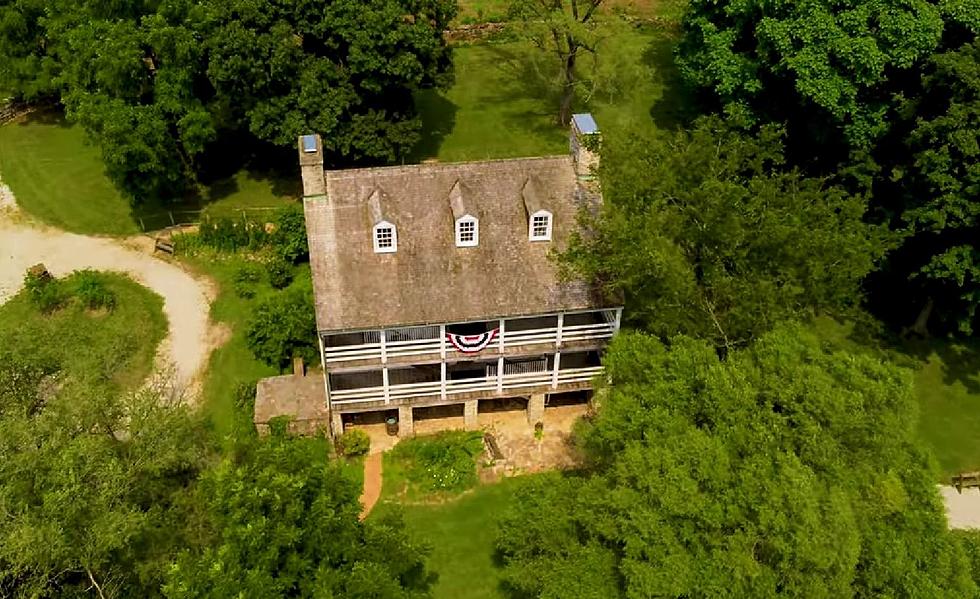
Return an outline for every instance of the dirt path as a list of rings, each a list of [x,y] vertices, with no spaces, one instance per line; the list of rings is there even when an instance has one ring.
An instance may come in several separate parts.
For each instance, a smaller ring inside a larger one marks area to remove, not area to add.
[[[42,263],[57,277],[82,269],[123,272],[161,296],[170,328],[158,354],[157,372],[172,369],[176,387],[193,391],[207,362],[211,350],[219,343],[221,336],[209,320],[210,301],[215,297],[212,283],[194,277],[178,266],[153,257],[146,245],[147,239],[121,240],[83,236],[31,223],[12,206],[12,198],[0,183],[0,305],[21,288],[25,271],[33,264]]]
[[[362,511],[359,518],[363,520],[367,517],[377,502],[380,496],[382,485],[382,453],[373,453],[366,457],[364,463],[364,485],[360,501],[362,505]]]

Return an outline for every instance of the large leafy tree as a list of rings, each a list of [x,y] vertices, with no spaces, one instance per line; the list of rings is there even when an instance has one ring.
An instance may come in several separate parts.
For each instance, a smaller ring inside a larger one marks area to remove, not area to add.
[[[693,0],[684,19],[684,38],[677,52],[681,69],[688,80],[709,93],[729,116],[745,122],[788,121],[810,139],[834,143],[842,136],[847,146],[866,149],[887,130],[893,104],[891,96],[895,87],[900,87],[902,74],[935,51],[943,35],[945,13],[969,11],[968,3],[921,0],[854,0],[843,2],[824,0],[772,3],[761,0],[734,1]]]
[[[200,485],[200,501],[208,507],[208,518],[215,540],[202,552],[185,552],[171,569],[163,592],[169,598],[250,597],[287,597],[405,599],[428,597],[429,577],[424,567],[425,549],[407,540],[400,520],[391,515],[367,522],[358,522],[360,485],[337,465],[325,464],[327,447],[321,439],[289,438],[279,429],[270,437],[256,443],[242,460],[227,459],[204,476]]]
[[[933,56],[922,77],[922,93],[908,100],[904,108],[909,124],[895,150],[886,146],[879,152],[880,160],[892,177],[881,182],[878,191],[884,205],[896,214],[895,222],[907,235],[906,241],[890,262],[890,270],[917,305],[909,306],[898,316],[907,323],[912,309],[921,307],[914,327],[919,334],[926,334],[931,313],[935,312],[937,323],[945,329],[971,333],[975,331],[980,300],[980,248],[977,241],[980,230],[980,62],[980,40]]]
[[[101,143],[108,174],[136,201],[177,196],[212,163],[228,159],[208,153],[222,137],[243,136],[257,143],[291,148],[300,133],[320,132],[333,163],[392,162],[406,154],[419,138],[421,124],[411,96],[415,90],[448,82],[451,69],[450,55],[441,33],[456,11],[452,0],[385,0],[369,3],[347,0],[314,3],[298,0],[265,3],[248,0],[176,0],[121,3],[13,0],[0,2],[0,87],[30,100],[45,95],[59,97],[69,114]]]
[[[579,72],[581,58],[591,57],[594,68],[599,42],[596,13],[604,0],[511,0],[509,13],[520,25],[519,31],[536,49],[552,59],[556,67],[559,102],[558,111],[558,121],[560,125],[568,125],[572,115],[572,105],[578,90],[586,82]]]
[[[625,293],[630,319],[664,338],[681,333],[712,340],[719,347],[730,348],[745,344],[778,321],[820,310],[846,310],[860,301],[860,283],[885,250],[884,229],[862,223],[866,201],[824,181],[783,170],[782,135],[778,128],[766,126],[757,137],[733,132],[715,118],[700,121],[693,130],[664,137],[632,140],[621,147],[610,147],[604,155],[603,178],[605,205],[597,218],[586,223],[588,233],[576,236],[563,258],[564,267],[599,282],[609,293]]]
[[[186,490],[203,465],[204,447],[201,432],[183,408],[169,403],[150,390],[123,397],[106,385],[64,380],[53,365],[6,354],[0,360],[0,450],[0,595],[7,597],[80,596],[121,597],[156,596],[168,560],[187,539],[184,534],[187,517]]]
[[[497,543],[505,564],[505,580],[524,597],[734,597],[969,596],[976,591],[962,549],[948,531],[928,458],[917,446],[910,373],[875,358],[832,349],[800,326],[782,326],[722,361],[708,343],[675,337],[669,346],[643,334],[627,333],[614,340],[604,361],[611,383],[597,393],[602,409],[581,435],[591,466],[587,476],[551,476],[527,482],[502,522]]]

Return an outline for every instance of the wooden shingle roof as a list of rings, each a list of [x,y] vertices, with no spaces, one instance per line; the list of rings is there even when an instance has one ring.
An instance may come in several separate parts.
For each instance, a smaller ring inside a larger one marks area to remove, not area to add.
[[[607,306],[585,282],[559,282],[554,262],[547,256],[553,248],[563,248],[576,224],[577,211],[586,194],[579,188],[570,156],[326,171],[326,196],[305,199],[318,328],[324,332],[423,324],[449,323]],[[383,197],[384,218],[397,227],[398,245],[396,253],[380,254],[373,252],[371,196]],[[535,204],[552,211],[554,220],[552,242],[529,242],[526,193],[533,189]],[[479,246],[455,247],[454,213],[461,203],[479,219]]]

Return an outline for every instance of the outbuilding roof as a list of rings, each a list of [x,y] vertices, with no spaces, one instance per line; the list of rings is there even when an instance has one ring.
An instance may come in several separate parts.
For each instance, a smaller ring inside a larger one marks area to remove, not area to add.
[[[459,322],[609,306],[586,282],[560,282],[549,252],[564,247],[575,227],[578,207],[596,196],[579,185],[569,156],[325,171],[326,195],[304,200],[319,330],[338,331],[400,326]],[[384,218],[397,227],[398,252],[383,255],[373,251],[371,197],[383,197]],[[548,209],[553,215],[553,236],[550,242],[533,242],[528,239],[528,203]],[[461,207],[479,218],[479,246],[455,247],[454,215]]]

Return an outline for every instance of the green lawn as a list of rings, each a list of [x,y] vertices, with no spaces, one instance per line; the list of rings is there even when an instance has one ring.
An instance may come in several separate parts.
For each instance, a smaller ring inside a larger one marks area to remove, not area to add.
[[[555,123],[558,101],[553,86],[542,72],[550,68],[525,43],[511,42],[463,46],[455,49],[455,84],[445,92],[429,90],[419,93],[417,99],[424,125],[424,137],[413,160],[436,158],[449,162],[484,159],[559,154],[567,151],[567,131]],[[587,98],[580,98],[574,110],[593,112],[602,131],[609,137],[634,135],[638,132],[676,126],[687,104],[678,84],[679,77],[671,55],[675,34],[650,28],[642,30],[617,20],[601,49],[596,91]]]
[[[854,326],[849,323],[842,324],[826,317],[816,319],[813,325],[817,333],[825,339],[853,351],[872,351],[913,371],[915,395],[918,401],[918,432],[922,443],[931,450],[938,464],[940,480],[945,482],[955,473],[971,470],[980,470],[980,342],[964,343],[941,339],[890,342],[854,335]]]
[[[68,125],[60,114],[55,112],[32,113],[25,119],[0,127],[0,177],[12,190],[22,208],[47,223],[72,232],[95,234],[128,235],[139,232],[128,203],[105,176],[99,148],[87,142],[80,127]]]
[[[134,389],[151,373],[157,347],[166,334],[167,322],[162,310],[163,301],[161,297],[122,275],[102,272],[99,277],[115,295],[115,308],[108,312],[91,312],[75,301],[69,301],[63,308],[46,315],[39,312],[26,293],[22,292],[0,307],[0,349],[33,354],[49,359],[71,380],[81,380],[100,375],[124,389]],[[65,287],[71,288],[75,279],[73,275],[63,279]]]
[[[909,344],[902,348],[916,359],[918,366],[915,377],[916,393],[919,400],[919,430],[921,438],[931,447],[937,459],[944,481],[957,472],[980,470],[980,345],[934,341]]]
[[[252,211],[283,206],[294,200],[301,191],[298,175],[285,179],[262,171],[244,170],[205,186],[202,198],[190,198],[165,206],[143,206],[135,211],[105,175],[99,147],[87,142],[82,128],[67,123],[61,113],[54,111],[35,112],[20,120],[0,127],[0,179],[10,187],[22,208],[42,221],[68,231],[86,234],[109,235],[130,235],[139,233],[144,226],[149,231],[172,225],[171,212],[176,222],[198,221],[201,208],[215,215],[227,215],[244,209]]]
[[[209,362],[203,389],[203,410],[212,423],[219,438],[223,438],[232,432],[235,414],[235,392],[240,384],[253,384],[260,378],[278,375],[278,370],[256,359],[247,345],[245,334],[252,312],[263,299],[275,292],[266,280],[258,285],[258,292],[254,298],[241,298],[233,290],[235,272],[247,261],[242,256],[208,252],[196,257],[180,257],[190,267],[213,278],[219,286],[219,293],[211,308],[211,319],[229,328],[230,336],[227,342],[213,352]],[[295,269],[293,285],[309,284],[310,276],[308,265],[301,265]]]
[[[486,599],[507,597],[500,590],[500,571],[494,561],[494,544],[497,520],[511,500],[513,487],[520,483],[519,479],[506,479],[499,483],[480,486],[455,500],[436,505],[419,505],[399,506],[409,531],[431,545],[433,551],[428,561],[430,569],[439,576],[433,590],[434,599]],[[392,508],[395,504],[388,502],[376,508],[375,514]]]

